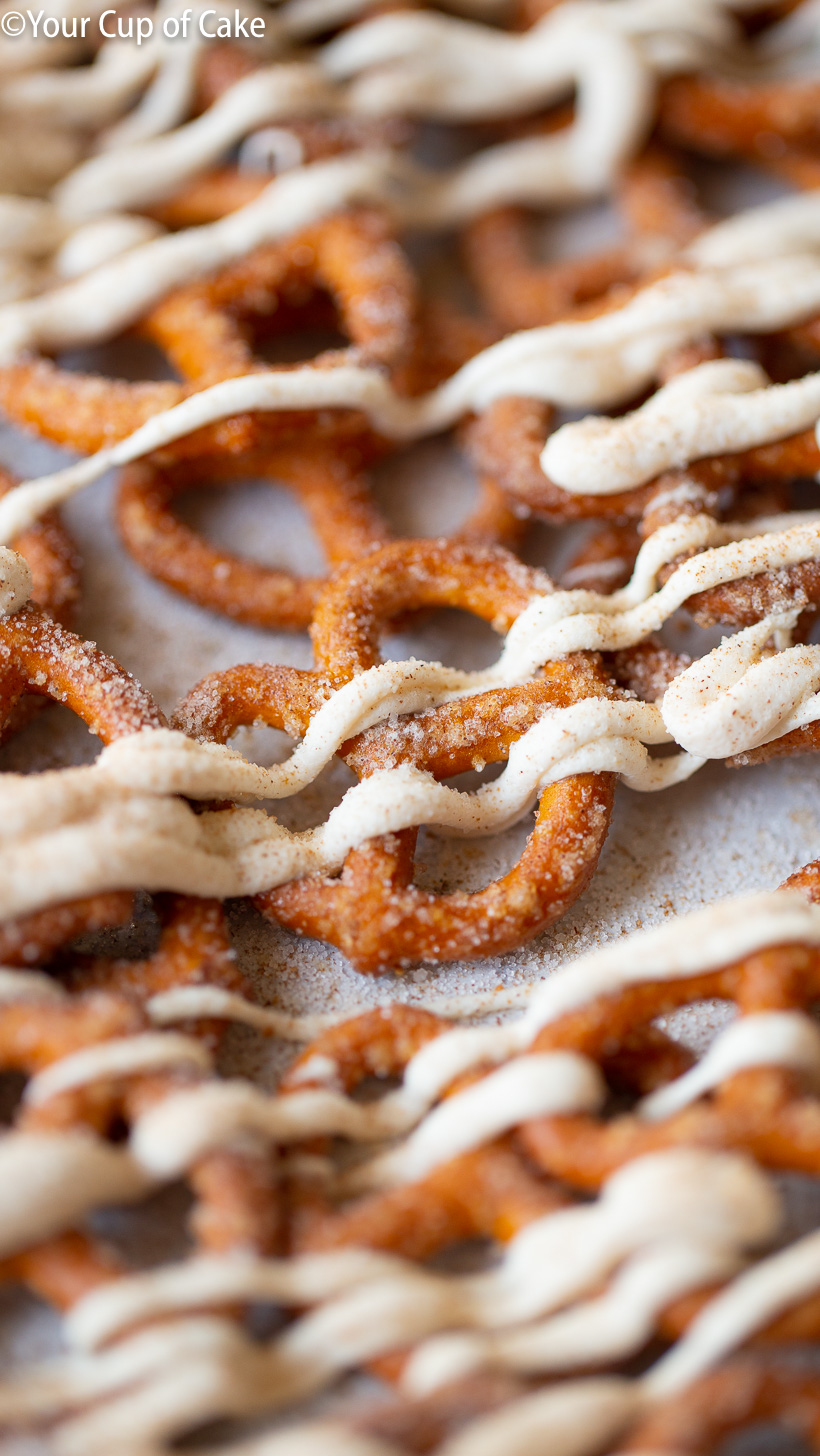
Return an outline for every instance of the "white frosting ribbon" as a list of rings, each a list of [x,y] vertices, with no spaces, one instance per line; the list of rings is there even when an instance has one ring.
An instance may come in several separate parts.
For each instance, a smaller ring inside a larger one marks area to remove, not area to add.
[[[651,792],[686,779],[707,760],[746,751],[816,719],[820,706],[820,648],[800,645],[773,652],[766,646],[794,617],[781,612],[736,635],[689,667],[670,685],[659,705],[600,697],[545,712],[512,746],[501,777],[469,793],[449,787],[410,763],[379,771],[352,787],[323,824],[303,832],[290,831],[262,811],[245,808],[196,814],[177,797],[287,797],[311,782],[345,740],[391,714],[417,711],[467,694],[530,680],[542,664],[569,652],[627,647],[656,630],[691,594],[729,581],[816,557],[820,529],[813,515],[777,530],[789,517],[723,527],[707,518],[692,518],[658,530],[642,548],[631,583],[609,597],[579,590],[537,596],[513,625],[496,666],[474,675],[420,662],[381,665],[355,677],[319,708],[302,743],[285,763],[263,770],[227,747],[196,743],[177,731],[151,729],[123,738],[103,750],[93,765],[32,776],[0,776],[0,918],[26,913],[49,903],[105,890],[137,888],[226,896],[253,894],[307,873],[337,869],[352,848],[370,838],[416,825],[433,825],[456,835],[488,834],[506,828],[529,811],[546,785],[580,772],[617,772],[631,788]],[[659,590],[652,589],[664,562],[709,541],[725,541],[686,559]],[[674,740],[685,752],[653,759],[648,747]]]

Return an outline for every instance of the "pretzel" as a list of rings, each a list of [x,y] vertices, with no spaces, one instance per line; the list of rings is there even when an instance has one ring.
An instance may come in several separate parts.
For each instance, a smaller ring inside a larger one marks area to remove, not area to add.
[[[295,1249],[324,1249],[357,1246],[381,1249],[415,1259],[428,1259],[449,1245],[471,1237],[487,1236],[506,1241],[534,1218],[565,1203],[564,1196],[531,1174],[505,1138],[445,1163],[426,1178],[390,1192],[367,1197],[342,1211],[335,1211],[318,1189],[293,1184],[290,1191],[290,1230]],[[448,1030],[450,1023],[421,1009],[395,1005],[348,1020],[315,1038],[287,1071],[279,1089],[284,1094],[311,1086],[310,1069],[329,1060],[335,1067],[334,1083],[351,1095],[368,1077],[400,1078],[412,1056],[430,1040]]]
[[[65,1056],[113,1037],[135,1035],[151,1027],[141,1006],[150,997],[182,986],[208,983],[242,995],[249,988],[236,966],[220,904],[176,895],[155,898],[162,926],[157,950],[145,960],[67,955],[55,965],[61,980],[72,993],[71,1000],[32,1006],[24,1000],[8,1003],[0,1020],[0,1064],[31,1074],[46,1068]],[[265,1155],[224,1148],[202,1158],[190,1170],[190,1185],[197,1197],[189,1222],[197,1243],[215,1252],[234,1247],[274,1248],[280,1236],[280,1211],[268,1159]],[[75,1231],[55,1236],[0,1262],[0,1278],[19,1280],[59,1308],[67,1308],[95,1287],[127,1271],[100,1239]],[[27,1112],[21,1125],[43,1129],[84,1125],[103,1133],[170,1093],[199,1079],[188,1067],[178,1072],[148,1073],[61,1093]],[[224,1029],[211,1021],[193,1020],[187,1024],[208,1047],[217,1048]]]
[[[381,442],[349,439],[344,446],[319,438],[272,450],[210,452],[201,457],[184,454],[170,461],[160,454],[123,470],[117,501],[117,522],[125,546],[145,570],[198,604],[256,626],[300,629],[307,627],[325,579],[305,579],[293,573],[262,566],[212,546],[176,518],[171,503],[178,492],[248,477],[260,477],[283,482],[303,503],[331,568],[359,559],[387,540],[388,529],[371,498],[368,467],[385,449]],[[438,300],[425,300],[412,357],[398,373],[403,387],[411,394],[420,393],[449,375],[486,343],[487,331]],[[455,538],[512,544],[521,533],[521,524],[494,480],[481,478],[477,505]]]
[[[75,548],[58,514],[54,511],[45,516],[13,543],[30,567],[33,580],[32,597],[47,613],[65,626],[71,626],[80,591],[80,562]],[[29,695],[20,699],[4,726],[1,737],[6,738],[26,723],[41,704],[41,700]],[[6,471],[0,469],[0,496],[13,488],[16,482]]]
[[[645,1121],[626,1113],[602,1123],[583,1115],[535,1121],[518,1130],[523,1148],[542,1170],[579,1188],[597,1187],[618,1166],[651,1151],[682,1144],[743,1149],[766,1166],[815,1173],[818,1165],[816,1135],[820,1114],[816,1098],[802,1094],[788,1070],[766,1066],[743,1069],[720,1086],[711,1101],[698,1102],[658,1121]],[[704,974],[675,980],[641,982],[613,996],[602,996],[551,1023],[535,1038],[534,1049],[572,1048],[594,1057],[615,1044],[624,1044],[653,1021],[679,1007],[713,997],[735,1002],[741,1016],[805,1007],[816,997],[820,960],[816,949],[796,945],[768,950]]]
[[[4,658],[0,679],[0,723],[13,722],[24,692],[51,699],[68,705],[104,743],[146,727],[163,726],[164,718],[145,690],[110,657],[48,617],[40,607],[31,604],[0,620],[0,650]],[[4,923],[0,929],[0,964],[38,964],[48,959],[61,945],[85,932],[124,922],[131,917],[132,895],[109,892]]]
[[[785,1360],[774,1362],[747,1355],[731,1361],[687,1388],[682,1395],[668,1399],[639,1422],[622,1445],[617,1447],[619,1453],[675,1451],[692,1455],[715,1451],[724,1440],[740,1437],[744,1428],[763,1425],[781,1430],[784,1438],[792,1442],[801,1439],[814,1448],[820,1439],[820,1384],[814,1371],[791,1367]]]
[[[239,1248],[274,1249],[280,1236],[278,1202],[269,1158],[264,1151],[225,1149],[204,1155],[187,1176],[195,1201],[188,1223],[197,1246],[215,1252]],[[50,1053],[59,1056],[115,1035],[137,1035],[146,1024],[126,997],[94,992],[44,1014],[39,1021],[39,1041],[32,1044],[30,1007],[17,1018],[13,1004],[4,1017],[2,1065],[29,1072],[49,1065]],[[95,1083],[88,1093],[64,1093],[29,1111],[21,1126],[42,1131],[77,1127],[115,1128],[120,1117],[126,1121],[177,1091],[202,1081],[190,1067],[179,1071]],[[60,1308],[68,1306],[97,1286],[125,1272],[93,1237],[73,1233],[57,1235],[0,1263],[0,1277],[23,1282]]]
[[[184,458],[168,465],[148,460],[127,468],[122,475],[117,501],[117,522],[124,544],[143,569],[200,605],[235,619],[264,627],[306,628],[324,580],[300,577],[288,571],[266,567],[212,546],[174,515],[171,503],[179,491],[249,477],[283,481],[304,505],[331,567],[367,554],[385,540],[386,528],[371,500],[358,458],[364,453],[353,445],[343,454],[321,441],[272,453]]]
[[[816,81],[794,77],[784,82],[750,82],[719,75],[687,75],[666,80],[658,103],[661,130],[675,143],[711,156],[761,155],[782,153],[784,143],[810,146],[818,141],[817,113],[820,90]]]
[[[161,346],[185,383],[125,382],[71,373],[43,359],[23,360],[0,367],[0,406],[12,421],[89,454],[129,434],[156,414],[170,408],[209,384],[270,367],[256,358],[246,333],[252,323],[275,330],[311,308],[322,290],[331,293],[353,351],[325,350],[313,362],[328,369],[348,360],[364,358],[389,368],[399,363],[409,347],[414,288],[402,254],[375,213],[360,213],[337,215],[288,239],[262,248],[204,280],[180,289],[165,299],[143,321],[142,332]],[[355,412],[298,412],[267,416],[258,423],[247,417],[194,433],[185,444],[195,454],[208,448],[242,450],[254,444],[286,440],[307,430],[333,440],[346,431],[361,434],[362,422]],[[317,318],[327,319],[326,309],[321,307]]]
[[[308,877],[256,897],[262,912],[298,931],[337,944],[358,970],[373,971],[422,959],[437,961],[493,953],[521,944],[563,914],[588,883],[605,837],[612,800],[611,777],[579,774],[543,790],[535,828],[516,868],[482,892],[433,895],[412,885],[415,833],[411,830],[351,852],[339,879]],[[538,589],[540,579],[498,550],[411,541],[389,546],[336,577],[318,603],[312,629],[318,676],[282,669],[248,666],[206,678],[179,707],[175,722],[197,736],[225,741],[240,724],[259,721],[301,733],[328,687],[338,687],[378,661],[378,636],[390,620],[407,611],[437,605],[460,606],[505,631]],[[543,680],[470,698],[467,704],[452,703],[408,722],[407,733],[375,730],[343,747],[342,754],[361,776],[385,764],[408,762],[445,776],[506,757],[511,744],[547,707],[607,693],[595,665],[554,663],[546,668]]]
[[[626,245],[546,264],[534,262],[528,214],[521,208],[503,208],[483,215],[466,228],[463,241],[466,263],[486,308],[508,329],[530,328],[550,323],[583,304],[604,298],[616,285],[635,282],[652,258],[686,245],[706,224],[706,218],[694,205],[694,188],[681,167],[669,154],[654,146],[627,168],[619,190],[619,205],[632,236]]]

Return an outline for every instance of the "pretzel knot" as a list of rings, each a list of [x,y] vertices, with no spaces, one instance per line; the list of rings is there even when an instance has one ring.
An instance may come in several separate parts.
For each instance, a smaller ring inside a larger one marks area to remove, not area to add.
[[[142,321],[141,332],[161,347],[184,382],[131,382],[69,372],[44,359],[24,360],[0,367],[0,406],[12,421],[34,428],[43,436],[92,455],[208,385],[261,370],[295,367],[267,364],[254,352],[253,339],[287,330],[295,321],[322,326],[337,322],[350,340],[349,348],[321,351],[312,361],[315,367],[332,368],[349,361],[377,363],[390,370],[403,362],[410,346],[415,302],[413,280],[402,253],[376,213],[336,215],[283,241],[264,246],[207,278],[172,293]],[[199,455],[209,448],[236,450],[292,439],[306,432],[336,440],[342,433],[361,435],[364,423],[357,411],[306,411],[236,419],[196,432],[176,449]]]
[[[463,242],[466,264],[487,309],[506,329],[524,329],[546,325],[584,305],[606,306],[603,301],[616,284],[632,284],[651,263],[656,263],[690,241],[708,221],[694,203],[694,188],[684,169],[667,152],[654,144],[625,169],[616,201],[632,236],[628,244],[545,263],[537,261],[529,214],[519,207],[504,207],[484,214],[466,227]]]
[[[482,891],[438,894],[422,890],[412,883],[417,831],[410,829],[352,850],[338,878],[311,875],[256,897],[263,913],[299,932],[336,944],[359,971],[373,972],[422,960],[437,962],[504,952],[517,947],[560,917],[583,891],[595,869],[610,820],[614,779],[608,774],[576,774],[542,790],[536,822],[516,867]],[[319,600],[311,632],[318,669],[314,674],[263,665],[244,665],[206,678],[179,707],[176,724],[194,735],[225,743],[238,726],[260,721],[299,735],[328,693],[379,662],[379,638],[397,616],[429,607],[459,607],[505,631],[546,583],[545,579],[500,550],[432,542],[392,544],[338,575]],[[506,759],[511,746],[545,711],[610,691],[596,661],[582,657],[546,665],[542,677],[517,687],[486,692],[365,733],[341,746],[341,755],[360,777],[405,762],[443,778]]]

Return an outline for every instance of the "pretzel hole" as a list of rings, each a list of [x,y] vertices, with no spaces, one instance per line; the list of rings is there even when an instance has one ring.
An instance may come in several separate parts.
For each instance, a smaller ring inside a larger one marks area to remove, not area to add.
[[[402,661],[411,656],[466,670],[480,670],[491,666],[498,658],[501,648],[499,636],[488,623],[461,608],[439,608],[412,615],[408,630],[403,630],[400,637],[390,633],[383,641],[382,652],[383,659]]]
[[[123,1263],[129,1266],[147,1268],[184,1259],[194,1252],[194,1243],[188,1229],[188,1220],[195,1202],[186,1183],[180,1182],[165,1186],[134,1205],[111,1206],[93,1211],[85,1220],[87,1229],[115,1252]]]
[[[415,854],[413,882],[417,888],[433,893],[478,892],[513,869],[520,859],[533,826],[534,812],[518,824],[486,838],[474,839],[446,838],[432,829],[422,828],[419,832]]]
[[[457,534],[479,501],[479,487],[474,471],[449,436],[420,442],[396,453],[374,466],[370,476],[372,492],[379,508],[396,536],[411,538]]]
[[[628,242],[628,233],[622,213],[609,202],[598,201],[576,207],[565,214],[557,211],[549,218],[528,213],[527,222],[534,263],[546,263],[598,253]]]
[[[24,1073],[9,1070],[0,1072],[0,1124],[7,1127],[13,1125],[19,1109],[27,1079]]]
[[[22,1284],[8,1282],[0,1286],[0,1364],[6,1377],[16,1368],[24,1369],[32,1361],[44,1360],[65,1352],[60,1337],[60,1322],[51,1305]],[[37,1446],[27,1441],[17,1449],[25,1456],[25,1447],[36,1452]]]
[[[214,483],[205,479],[194,488],[180,493],[173,498],[173,511],[180,521],[223,553],[233,553],[264,566],[297,568],[300,576],[324,576],[328,572],[325,555],[310,526],[306,511],[286,487],[270,481],[239,481],[230,484]]]
[[[494,1239],[485,1237],[475,1237],[454,1242],[446,1245],[423,1263],[426,1268],[448,1274],[470,1274],[487,1272],[499,1266],[502,1261],[504,1253],[503,1245]]]
[[[687,167],[692,177],[697,195],[706,213],[716,217],[728,217],[754,206],[762,206],[793,194],[793,188],[752,163],[733,157],[729,167],[723,162],[692,153],[687,155]]]
[[[110,960],[138,960],[147,959],[154,955],[160,946],[161,924],[151,896],[147,892],[139,891],[135,893],[133,917],[122,924],[84,933],[68,944],[65,953],[69,960],[73,954],[84,956],[104,957]]]
[[[179,382],[181,378],[162,350],[148,339],[130,334],[99,345],[66,351],[55,356],[57,365],[67,372],[132,382],[141,381],[172,381]]]
[[[757,1422],[729,1435],[715,1447],[715,1456],[810,1456],[814,1448],[811,1442],[792,1429],[785,1423],[788,1417],[784,1415],[784,1423],[775,1421]]]
[[[336,301],[327,290],[302,283],[283,287],[281,293],[270,295],[263,289],[251,300],[243,300],[244,306],[233,307],[229,304],[223,311],[235,320],[259,360],[276,365],[306,362],[327,350],[347,349],[352,341],[344,328]]]
[[[651,1025],[664,1032],[699,1057],[705,1054],[713,1042],[738,1015],[734,1001],[718,998],[707,998],[687,1003],[672,1012],[653,1019]]]
[[[101,742],[69,708],[44,698],[48,711],[37,714],[0,747],[0,772],[32,773],[32,763],[37,765],[35,772],[77,764],[89,764],[96,758],[102,747]]]
[[[318,324],[303,328],[295,324],[274,332],[262,331],[254,339],[254,351],[258,359],[272,365],[294,364],[308,362],[324,352],[342,350],[350,345],[349,337],[338,327],[329,322],[323,326]]]
[[[335,758],[310,784],[292,797],[258,803],[256,807],[263,808],[285,826],[296,831],[312,828],[324,822],[327,816],[341,801],[345,794],[357,781],[356,776],[341,759]],[[248,759],[265,767],[285,761],[293,749],[293,741],[287,734],[265,726],[238,729],[230,743]]]

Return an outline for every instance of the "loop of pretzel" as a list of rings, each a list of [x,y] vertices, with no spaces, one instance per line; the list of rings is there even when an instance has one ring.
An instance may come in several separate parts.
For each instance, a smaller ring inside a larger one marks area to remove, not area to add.
[[[44,359],[25,360],[0,367],[0,405],[10,419],[51,439],[89,454],[126,436],[155,415],[170,408],[208,384],[262,369],[290,367],[266,365],[255,355],[247,334],[252,323],[274,331],[318,305],[318,322],[328,322],[327,305],[320,300],[323,290],[334,299],[342,326],[351,340],[350,353],[324,351],[313,361],[318,367],[333,368],[348,357],[371,360],[391,369],[403,361],[410,347],[414,300],[412,279],[402,254],[378,214],[364,213],[335,216],[286,240],[259,249],[207,279],[172,293],[143,320],[142,331],[162,347],[185,382],[127,382],[71,373]],[[184,447],[198,454],[210,447],[237,450],[298,436],[306,426],[331,439],[346,431],[361,434],[362,422],[354,413],[320,412],[310,417],[303,412],[264,417],[260,423],[245,416],[193,434]]]
[[[616,285],[632,283],[645,271],[649,261],[686,245],[707,223],[695,205],[693,185],[671,155],[654,146],[629,166],[621,182],[618,201],[633,236],[626,245],[545,264],[534,261],[526,211],[511,207],[495,210],[473,221],[465,231],[463,246],[467,263],[484,305],[507,329],[525,329],[550,323],[572,312],[577,306],[603,299]]]
[[[419,959],[446,960],[508,950],[524,942],[560,916],[584,889],[594,870],[607,831],[613,795],[611,775],[580,774],[543,789],[536,823],[518,865],[482,892],[433,894],[412,884],[416,831],[409,830],[351,851],[339,878],[308,877],[257,896],[256,905],[279,922],[337,945],[359,970],[370,971]],[[336,688],[379,661],[379,638],[391,621],[409,610],[445,605],[465,608],[504,632],[529,602],[544,580],[501,551],[429,541],[391,544],[336,577],[318,603],[312,629],[318,675],[251,665],[208,677],[180,706],[176,721],[195,735],[225,741],[239,725],[260,722],[302,733],[330,683]],[[359,776],[405,761],[446,777],[480,764],[504,761],[511,745],[547,708],[606,694],[606,684],[593,662],[548,665],[542,678],[515,689],[502,689],[435,709],[398,731],[373,729],[340,750]],[[499,735],[499,715],[506,725]]]
[[[306,628],[325,582],[264,566],[211,545],[176,516],[172,501],[179,492],[246,478],[272,479],[292,490],[305,509],[331,568],[362,558],[389,538],[389,530],[370,494],[369,467],[384,453],[385,445],[371,437],[346,440],[342,451],[334,439],[324,440],[313,433],[309,444],[302,438],[277,447],[177,455],[173,460],[160,454],[123,470],[117,501],[117,521],[124,544],[139,564],[156,578],[204,607],[261,627]],[[411,394],[434,385],[454,371],[486,343],[487,332],[439,301],[427,300],[423,309],[413,354],[399,374]],[[457,539],[514,544],[522,525],[494,480],[486,475],[480,479],[477,504],[456,535]]]

